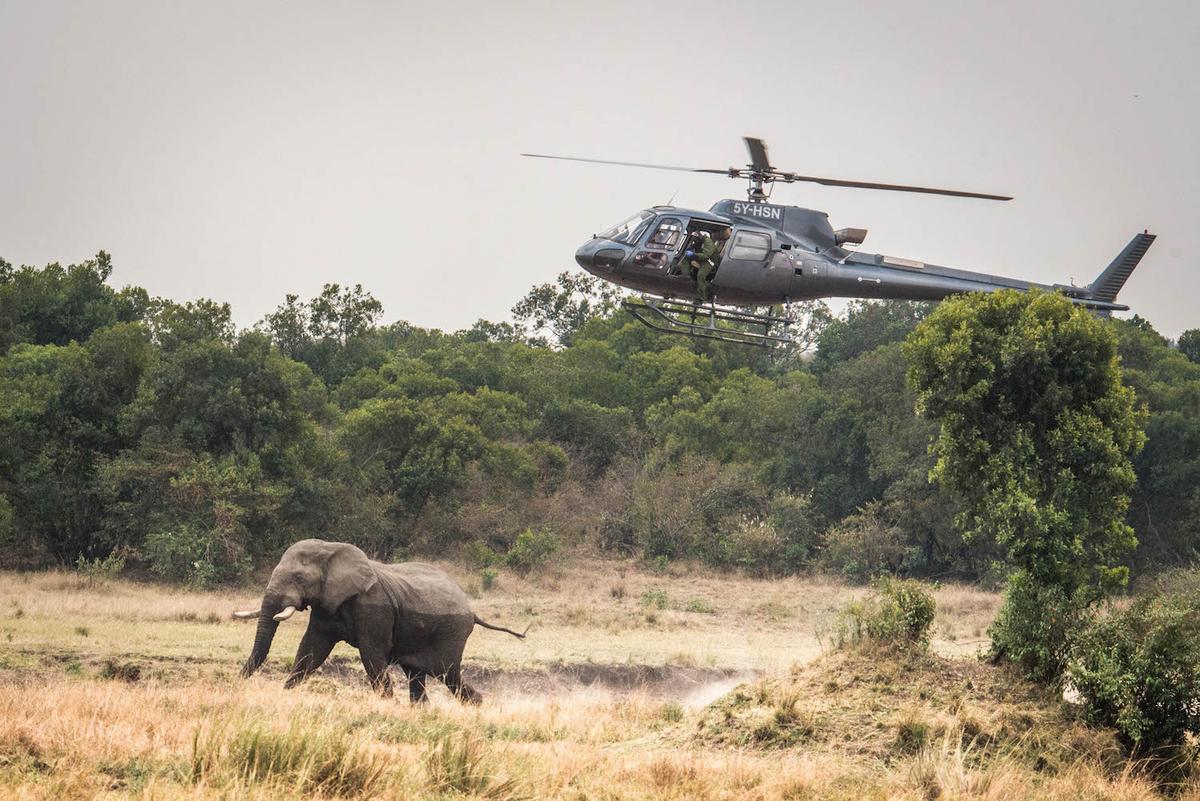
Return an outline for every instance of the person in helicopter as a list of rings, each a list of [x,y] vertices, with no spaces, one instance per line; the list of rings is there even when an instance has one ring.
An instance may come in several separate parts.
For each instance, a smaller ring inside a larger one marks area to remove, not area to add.
[[[718,230],[716,237],[704,230],[696,231],[687,254],[690,259],[691,271],[694,284],[701,300],[708,301],[711,297],[710,280],[720,260],[722,247],[730,232],[728,228]]]

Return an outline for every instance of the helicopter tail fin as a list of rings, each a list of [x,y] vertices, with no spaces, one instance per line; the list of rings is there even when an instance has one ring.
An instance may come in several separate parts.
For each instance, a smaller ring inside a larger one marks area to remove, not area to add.
[[[1087,288],[1088,298],[1112,305],[1125,283],[1146,253],[1156,237],[1147,231],[1134,236],[1126,246],[1095,280]]]

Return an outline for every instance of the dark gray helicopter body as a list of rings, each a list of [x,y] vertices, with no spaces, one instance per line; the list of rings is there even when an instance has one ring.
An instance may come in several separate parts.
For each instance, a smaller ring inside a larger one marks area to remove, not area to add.
[[[1077,303],[1103,314],[1129,308],[1115,302],[1117,294],[1155,238],[1150,233],[1137,234],[1095,281],[1084,287],[1041,284],[877,254],[854,252],[845,247],[863,243],[867,230],[852,228],[834,230],[823,211],[766,203],[772,182],[812,181],[821,184],[1004,200],[1008,197],[947,190],[813,178],[782,172],[768,165],[765,146],[760,140],[746,139],[753,160],[746,169],[690,170],[750,178],[749,201],[721,200],[707,212],[661,205],[642,211],[581,245],[575,259],[588,272],[624,287],[660,297],[663,301],[626,301],[626,307],[641,321],[661,330],[745,343],[789,340],[772,328],[784,319],[716,306],[775,306],[801,300],[835,297],[937,301],[958,293],[1005,289],[1058,291]],[[719,238],[727,232],[708,288],[711,304],[700,306],[703,295],[690,265],[696,237],[702,230]],[[733,330],[717,320],[752,330]],[[648,167],[657,166],[616,162],[599,162]]]
[[[687,233],[727,226],[732,232],[712,281],[712,295],[717,302],[738,305],[770,305],[808,299],[836,297],[939,300],[956,293],[1004,289],[1061,291],[1074,301],[1099,310],[1125,310],[1129,307],[1112,302],[1121,285],[1155,237],[1139,233],[1095,282],[1086,287],[1041,284],[883,255],[850,251],[842,247],[866,233],[859,228],[834,231],[824,213],[804,208],[723,200],[706,212],[659,205],[640,213],[635,224],[625,223],[588,241],[575,253],[578,264],[596,276],[628,288],[669,298],[699,299],[698,291],[684,265]],[[1118,285],[1104,280],[1124,266],[1128,266]],[[674,238],[663,229],[683,232]]]

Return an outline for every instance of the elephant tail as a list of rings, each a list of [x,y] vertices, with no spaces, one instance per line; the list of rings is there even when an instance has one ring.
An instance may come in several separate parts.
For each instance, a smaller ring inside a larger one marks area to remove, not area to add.
[[[529,628],[528,625],[524,632],[518,632],[504,627],[491,624],[481,619],[478,615],[474,615],[474,623],[488,629],[505,632],[511,634],[520,639],[524,639]]]

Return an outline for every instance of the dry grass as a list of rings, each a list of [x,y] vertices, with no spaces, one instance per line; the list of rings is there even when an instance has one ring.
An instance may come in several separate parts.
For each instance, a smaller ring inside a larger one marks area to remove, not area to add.
[[[758,580],[674,567],[667,575],[648,572],[629,562],[580,558],[564,568],[523,577],[502,570],[493,587],[472,602],[486,620],[532,627],[527,641],[478,630],[467,644],[467,660],[483,664],[513,666],[565,663],[685,664],[774,671],[819,655],[837,609],[864,590],[819,577]],[[252,638],[253,621],[231,621],[230,611],[258,606],[257,588],[202,593],[155,585],[116,581],[94,586],[71,572],[20,574],[0,572],[0,676],[6,668],[26,668],[52,654],[61,661],[93,662],[112,657],[145,662],[164,669],[212,672],[231,669],[245,656]],[[964,586],[946,585],[936,592],[940,612],[935,625],[934,649],[947,654],[973,653],[983,645],[979,634],[986,629],[998,602],[995,595]],[[294,652],[305,623],[301,614],[278,631],[272,659],[288,659]],[[473,571],[449,564],[442,565],[465,586],[478,581]],[[335,653],[354,655],[343,645]]]
[[[374,696],[362,687],[360,670],[345,649],[336,665],[293,691],[281,690],[280,673],[304,625],[281,626],[270,672],[242,682],[234,674],[252,639],[252,625],[227,620],[230,609],[255,605],[254,592],[190,593],[121,581],[91,588],[68,574],[0,575],[0,798],[29,799],[407,798],[568,799],[748,799],[1158,798],[1155,788],[1109,753],[1103,737],[1080,728],[1049,702],[985,666],[965,660],[900,661],[821,653],[819,634],[839,606],[860,591],[819,579],[755,581],[690,570],[654,575],[623,563],[591,561],[526,579],[505,572],[475,604],[480,615],[503,622],[535,621],[529,648],[500,634],[476,633],[467,648],[477,674],[493,682],[482,707],[462,707],[437,687],[428,707]],[[961,641],[990,618],[996,599],[965,587],[940,589],[941,631]],[[743,680],[746,669],[771,672],[708,707],[702,706]],[[626,682],[619,690],[583,686],[604,675]],[[548,693],[544,681],[520,684],[553,668],[560,682]],[[936,644],[946,654],[958,649],[948,636]],[[465,583],[472,571],[450,568]]]

